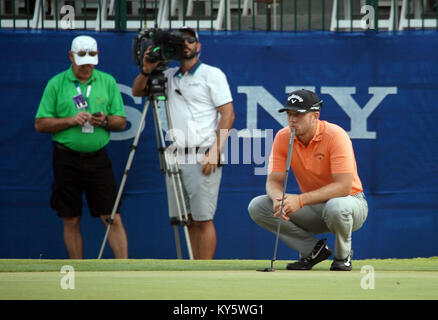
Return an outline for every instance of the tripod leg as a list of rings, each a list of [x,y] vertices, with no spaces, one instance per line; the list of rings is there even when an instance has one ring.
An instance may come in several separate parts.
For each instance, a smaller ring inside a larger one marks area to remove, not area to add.
[[[170,221],[171,225],[173,225],[175,242],[177,254],[177,257],[178,259],[182,259],[182,255],[180,239],[179,235],[178,222],[178,218],[171,218]],[[165,174],[166,193],[169,189],[169,183],[172,184],[172,181],[168,181],[168,178]],[[164,172],[166,175],[166,167],[164,167]],[[167,194],[167,197],[172,196],[167,193]],[[162,157],[164,160],[164,155]]]
[[[166,168],[166,173],[170,176],[171,186],[174,192],[177,209],[178,216],[179,220],[183,222],[183,226],[186,240],[187,247],[190,259],[193,259],[193,255],[187,226],[188,216],[184,196],[180,173],[180,169],[176,158],[173,152],[166,152],[166,146],[164,137],[163,132],[161,128],[161,123],[159,118],[157,101],[153,101],[154,119],[156,126],[157,142],[159,143],[158,148],[160,152],[160,162],[162,159]],[[169,129],[171,128],[169,124],[169,118],[168,120],[168,125]],[[167,109],[167,101],[165,101],[166,105],[166,111]]]
[[[164,158],[165,144],[162,144],[160,137],[160,131],[162,130],[158,112],[154,105],[154,110],[153,114],[155,133],[156,140],[159,158],[160,168],[161,171],[164,175],[166,172],[166,166]]]
[[[181,245],[180,242],[179,235],[179,231],[178,226],[174,225],[173,227],[174,231],[175,242],[177,250],[177,257],[178,259],[182,259]]]
[[[181,171],[175,155],[176,154],[172,153],[166,152],[166,160],[168,164],[172,164],[169,169],[172,187],[174,192],[176,205],[177,207],[178,218],[182,225],[184,232],[189,258],[193,260],[193,256],[188,228],[188,222],[189,220],[187,211],[186,200],[184,194],[182,182],[181,177]]]
[[[183,205],[183,212],[182,214],[184,218],[186,223],[184,223],[183,227],[185,235],[187,246],[189,253],[190,259],[193,259],[193,254],[191,246],[190,238],[187,225],[188,220],[188,216],[186,208],[185,201],[182,191],[181,192],[181,197]],[[173,127],[170,114],[168,102],[166,100],[165,102],[165,110],[166,116],[168,123],[168,129],[172,129]],[[175,160],[177,176],[177,182],[179,186],[180,190],[182,190],[181,174],[179,168],[179,166],[176,160]]]
[[[135,153],[138,143],[142,128],[145,121],[146,116],[149,106],[149,100],[145,104],[137,132],[133,142],[124,173],[112,211],[110,220],[108,224],[104,238],[101,247],[99,254],[97,259],[101,259],[107,240],[110,230],[113,221],[123,192],[124,187],[126,183],[127,176],[130,170]]]

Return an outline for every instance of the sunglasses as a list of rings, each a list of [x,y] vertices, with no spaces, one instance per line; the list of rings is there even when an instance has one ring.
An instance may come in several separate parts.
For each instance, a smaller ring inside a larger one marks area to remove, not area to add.
[[[191,44],[195,42],[196,42],[196,38],[193,36],[186,36],[188,37],[183,37],[184,42],[185,41],[189,41],[187,42]]]
[[[96,56],[98,53],[98,51],[80,51],[78,52],[73,52],[76,53],[79,57],[83,57],[87,55],[87,54],[92,57]]]

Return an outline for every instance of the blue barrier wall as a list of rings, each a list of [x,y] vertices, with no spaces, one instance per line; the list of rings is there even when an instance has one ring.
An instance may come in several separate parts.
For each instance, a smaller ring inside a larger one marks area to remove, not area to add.
[[[436,244],[438,227],[437,199],[438,195],[438,129],[437,125],[438,34],[434,32],[391,34],[369,34],[228,32],[220,33],[201,32],[202,51],[201,60],[221,68],[227,75],[233,95],[236,117],[234,137],[230,138],[229,151],[238,144],[238,157],[229,152],[223,176],[216,217],[218,240],[216,259],[271,259],[275,237],[258,227],[248,217],[247,206],[252,197],[264,193],[266,162],[273,134],[286,124],[284,116],[276,111],[284,102],[288,92],[297,87],[314,89],[324,101],[321,118],[339,124],[349,132],[355,149],[359,172],[369,203],[369,216],[364,226],[352,235],[356,258],[416,257],[438,255]],[[35,114],[46,83],[55,74],[69,68],[68,51],[76,32],[4,31],[0,31],[0,88],[1,92],[0,161],[0,258],[66,258],[61,221],[49,206],[50,186],[52,180],[50,135],[35,133],[33,126]],[[152,115],[148,114],[124,193],[122,211],[129,242],[130,258],[176,258],[173,231],[168,222],[163,178],[158,165]],[[118,181],[122,176],[144,101],[130,96],[130,87],[138,72],[131,55],[131,44],[134,33],[89,33],[98,40],[101,55],[98,68],[115,76],[122,92],[130,126],[125,132],[114,134],[108,148]],[[101,220],[90,218],[86,208],[82,224],[86,258],[96,258],[105,232]],[[297,259],[297,253],[280,244],[278,259]],[[292,176],[288,192],[298,192]],[[111,250],[107,247],[103,257],[112,258]],[[332,248],[334,239],[331,235],[320,235],[327,237]]]

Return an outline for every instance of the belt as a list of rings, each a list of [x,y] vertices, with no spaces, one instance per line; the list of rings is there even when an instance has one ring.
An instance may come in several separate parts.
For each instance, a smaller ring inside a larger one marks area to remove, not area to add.
[[[54,147],[59,150],[65,151],[69,153],[80,157],[84,157],[84,158],[97,156],[99,154],[104,150],[103,148],[93,152],[79,152],[71,149],[62,144],[55,141],[54,142]]]
[[[209,151],[209,147],[187,147],[183,149],[176,149],[179,150],[184,150],[184,152],[186,155],[189,154],[205,154]],[[218,168],[222,166],[223,165],[220,161],[220,158],[217,165]]]
[[[209,149],[209,147],[187,147],[185,148],[184,149],[184,153],[187,154],[191,154],[195,153],[196,154],[200,152],[206,154]]]
[[[360,193],[357,193],[353,195],[350,196],[360,199],[366,200],[365,194],[362,192],[358,192]]]

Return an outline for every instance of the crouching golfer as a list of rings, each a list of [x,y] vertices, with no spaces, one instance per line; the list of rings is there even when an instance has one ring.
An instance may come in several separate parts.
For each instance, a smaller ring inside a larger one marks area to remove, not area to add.
[[[357,171],[355,158],[351,140],[345,131],[337,125],[319,119],[322,102],[315,93],[304,89],[290,93],[285,106],[278,112],[286,112],[289,126],[282,129],[276,134],[270,156],[266,189],[267,195],[258,196],[251,201],[248,208],[251,218],[263,228],[275,234],[278,226],[278,216],[282,218],[279,238],[287,245],[300,253],[300,261],[286,265],[288,270],[309,270],[316,264],[329,258],[332,253],[325,241],[316,239],[313,234],[331,232],[336,236],[334,258],[330,270],[351,271],[352,250],[351,241],[352,231],[358,230],[366,220],[368,207]],[[291,130],[295,130],[292,153],[291,166],[302,194],[286,194],[282,213],[280,209],[283,190],[283,181],[286,175],[285,168]]]

